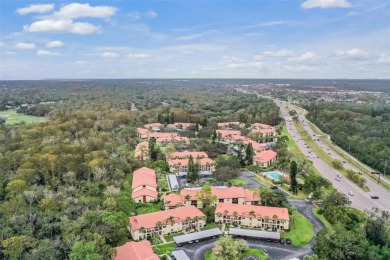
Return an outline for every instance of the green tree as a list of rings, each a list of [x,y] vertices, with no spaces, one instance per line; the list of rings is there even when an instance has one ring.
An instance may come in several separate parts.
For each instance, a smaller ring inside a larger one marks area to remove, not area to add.
[[[336,159],[332,161],[332,166],[336,169],[340,170],[344,169],[343,164],[340,160]]]
[[[351,230],[347,230],[340,225],[336,225],[333,230],[323,229],[318,232],[317,236],[316,243],[313,247],[313,251],[317,254],[320,259],[338,260],[361,259],[365,252],[364,249],[367,245],[367,241],[366,241],[361,233]]]
[[[215,144],[217,139],[217,133],[215,129],[213,132],[212,139],[212,143]]]
[[[285,207],[288,205],[286,196],[283,194],[270,189],[262,188],[260,188],[259,193],[260,193],[261,203],[261,204],[265,206],[278,207]]]
[[[291,191],[295,194],[297,194],[298,187],[298,183],[296,178],[297,174],[297,163],[294,161],[292,161],[290,167],[290,187]]]
[[[3,253],[9,255],[13,259],[21,259],[22,255],[22,253],[26,250],[36,247],[37,243],[36,239],[32,237],[24,235],[20,235],[22,236],[13,236],[9,238],[4,240],[1,242],[3,249]]]
[[[253,165],[254,150],[253,149],[252,143],[248,143],[246,149],[246,157],[247,165]]]
[[[71,260],[98,260],[103,259],[101,255],[99,255],[96,251],[94,242],[88,242],[84,243],[81,241],[77,241],[72,247],[71,252],[69,256]]]
[[[215,243],[213,248],[212,249],[212,253],[213,259],[218,260],[236,260],[240,259],[241,256],[244,251],[248,249],[248,245],[246,241],[242,239],[232,240],[234,239],[230,236],[226,236],[228,237],[222,237]]]
[[[367,239],[373,243],[373,244],[378,245],[390,247],[390,211],[382,211],[380,212],[378,208],[374,208],[370,211],[366,211],[366,213],[369,217],[366,222],[364,228]]]

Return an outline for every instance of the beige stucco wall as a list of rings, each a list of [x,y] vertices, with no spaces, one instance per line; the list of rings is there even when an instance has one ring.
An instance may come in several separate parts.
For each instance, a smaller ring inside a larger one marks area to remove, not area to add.
[[[145,185],[145,187],[141,186],[139,186],[133,189],[132,191],[133,193],[138,191],[144,188],[148,189],[152,191],[156,191],[156,188],[153,187],[148,185]]]
[[[288,229],[289,227],[289,221],[285,221],[283,225],[281,220],[277,220],[275,221],[271,219],[267,222],[265,219],[251,218],[247,217],[249,218],[242,217],[241,220],[237,220],[237,222],[241,225],[249,227],[260,227],[264,228],[267,227],[271,228],[274,226],[279,230],[284,229]],[[233,216],[227,216],[227,219],[224,219],[224,216],[218,217],[217,213],[216,215],[215,213],[215,222],[218,223],[220,222],[225,223],[231,223],[235,221]]]
[[[172,233],[176,233],[185,230],[188,226],[188,224],[184,222],[179,222],[172,224],[168,222],[167,224],[163,222],[164,226],[160,229],[154,228],[146,231],[145,233],[140,233],[138,229],[135,231],[131,230],[131,235],[134,240],[137,241],[144,239],[149,235],[155,230],[156,234],[167,235]],[[204,219],[199,219],[194,225],[194,227],[199,228],[203,228],[206,224]]]

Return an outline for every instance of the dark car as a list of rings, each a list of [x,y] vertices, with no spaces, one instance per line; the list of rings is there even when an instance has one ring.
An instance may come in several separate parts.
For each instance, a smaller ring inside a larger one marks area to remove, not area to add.
[[[279,188],[275,185],[273,185],[272,184],[271,189],[277,189]]]
[[[271,238],[267,238],[267,242],[272,242],[272,239]]]
[[[292,243],[291,239],[286,238],[288,239],[286,239],[286,244],[291,244]]]
[[[379,196],[374,195],[370,197],[373,199],[379,199]]]
[[[284,238],[281,238],[280,240],[280,244],[285,244],[285,242],[286,242]]]

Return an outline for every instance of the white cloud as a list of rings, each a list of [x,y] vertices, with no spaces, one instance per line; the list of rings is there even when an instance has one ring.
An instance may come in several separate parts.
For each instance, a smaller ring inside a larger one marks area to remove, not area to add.
[[[199,38],[202,37],[202,34],[198,33],[194,34],[192,34],[178,37],[177,40],[184,40],[182,41],[189,40],[194,40]]]
[[[74,64],[79,65],[85,64],[85,62],[81,60],[78,60],[74,62]]]
[[[146,17],[151,18],[157,18],[158,14],[158,13],[153,10],[150,10],[146,12]]]
[[[114,52],[105,52],[100,56],[103,58],[115,58],[119,57],[119,54],[118,54]]]
[[[312,67],[304,65],[300,66],[289,66],[283,65],[282,68],[284,71],[297,72],[311,72],[316,71],[316,69]]]
[[[34,22],[30,25],[26,25],[23,27],[25,31],[30,32],[66,32],[83,35],[97,33],[101,30],[97,27],[89,23],[85,22],[73,22],[73,20],[69,19],[55,20],[49,19],[47,20],[43,20]]]
[[[264,57],[265,56],[276,57],[287,57],[292,56],[295,54],[291,51],[286,49],[281,49],[283,50],[275,51],[267,51],[263,52]]]
[[[44,50],[38,50],[36,54],[38,55],[36,56],[56,56],[60,55],[59,53],[55,52],[48,51]]]
[[[158,17],[158,13],[153,10],[150,10],[144,13],[136,11],[134,12],[129,13],[128,16],[129,17],[134,20],[137,20],[143,17],[147,18],[151,18],[153,19]]]
[[[365,59],[368,57],[368,53],[362,50],[357,48],[352,48],[354,49],[346,50],[338,50],[334,52],[334,55],[341,58],[350,59]]]
[[[260,61],[264,60],[264,56],[260,55],[255,55],[254,58],[255,59],[253,60]]]
[[[145,53],[129,53],[127,56],[127,57],[133,59],[131,58],[138,59],[145,59],[151,57],[149,54]]]
[[[51,41],[47,43],[46,44],[47,47],[51,48],[60,47],[64,45],[65,44],[61,41],[57,41],[59,40],[55,41]]]
[[[228,68],[233,69],[249,69],[251,68],[262,69],[264,66],[262,62],[243,62],[239,63],[229,63],[227,66]]]
[[[27,7],[17,9],[16,12],[20,14],[21,15],[23,15],[31,13],[46,13],[52,11],[54,8],[54,4],[39,4],[37,5],[31,5]]]
[[[318,56],[314,53],[309,51],[307,52],[306,52],[301,55],[296,57],[292,57],[288,59],[288,61],[299,62],[301,62],[314,61],[318,59]]]
[[[302,9],[319,8],[347,8],[352,7],[352,4],[347,1],[349,0],[307,0],[301,4]]]
[[[382,64],[390,64],[390,55],[386,54],[381,54],[379,58],[377,63]]]
[[[78,3],[72,3],[64,6],[58,11],[53,14],[54,17],[62,18],[66,18],[73,19],[83,17],[106,18],[111,16],[115,14],[117,12],[117,8],[110,6],[92,6],[88,3],[84,4]]]
[[[20,49],[32,49],[36,48],[36,45],[33,43],[17,43],[15,46],[15,48]]]

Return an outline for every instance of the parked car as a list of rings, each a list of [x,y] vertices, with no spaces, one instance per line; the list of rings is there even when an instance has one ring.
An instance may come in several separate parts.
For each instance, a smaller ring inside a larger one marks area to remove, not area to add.
[[[284,238],[281,238],[280,240],[280,244],[285,244],[285,242],[286,242]]]
[[[277,239],[273,239],[274,244],[275,243],[279,243],[279,240]]]
[[[267,242],[272,242],[272,239],[271,238],[267,238]]]
[[[228,234],[229,236],[228,231],[224,231],[224,236],[228,236]]]
[[[288,239],[286,239],[286,244],[291,244],[292,243],[291,239],[286,238]]]

